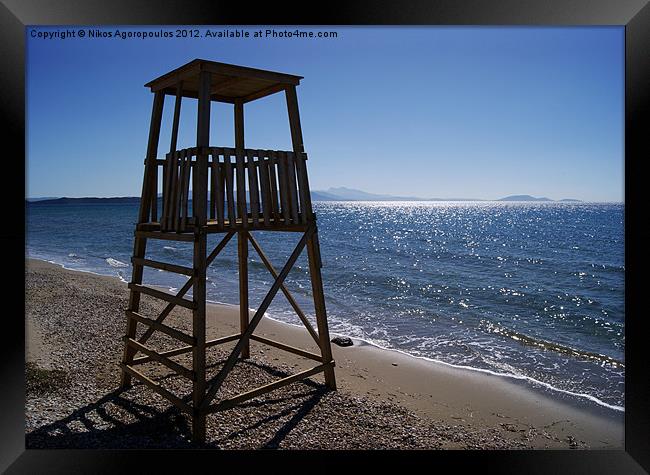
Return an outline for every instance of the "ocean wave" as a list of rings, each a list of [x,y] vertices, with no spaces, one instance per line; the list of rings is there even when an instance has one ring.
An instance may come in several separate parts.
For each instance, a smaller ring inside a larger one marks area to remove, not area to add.
[[[109,257],[105,259],[108,264],[112,267],[120,268],[127,267],[130,265],[115,259]]]
[[[480,325],[486,332],[504,336],[526,346],[531,346],[578,358],[590,360],[612,365],[614,367],[625,368],[625,362],[612,357],[598,353],[582,350],[535,338],[506,328],[498,324],[481,320]]]

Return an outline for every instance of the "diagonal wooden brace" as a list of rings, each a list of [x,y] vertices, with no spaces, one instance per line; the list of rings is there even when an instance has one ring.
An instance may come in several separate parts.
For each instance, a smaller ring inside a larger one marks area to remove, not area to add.
[[[238,357],[244,346],[248,341],[271,303],[306,244],[308,239],[313,233],[315,228],[310,226],[301,239],[294,250],[259,307],[250,322],[246,331],[242,333],[238,342],[221,370],[212,380],[208,391],[200,406],[200,410],[205,410],[213,399],[227,376],[234,366]]]
[[[302,322],[320,349],[320,344],[319,337],[312,325],[307,319],[304,313],[286,287],[283,282],[280,287],[287,299]],[[277,272],[257,242],[251,234],[247,233],[250,241],[257,253],[273,277],[277,280],[278,274]]]

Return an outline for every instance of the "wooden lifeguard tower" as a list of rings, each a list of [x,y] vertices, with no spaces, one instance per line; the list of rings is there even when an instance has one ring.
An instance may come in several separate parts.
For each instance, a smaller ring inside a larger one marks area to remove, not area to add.
[[[121,387],[129,388],[133,376],[192,417],[193,441],[203,442],[206,434],[205,416],[323,371],[328,388],[336,389],[335,379],[320,269],[321,265],[316,217],[312,210],[296,90],[302,77],[222,63],[196,59],[146,84],[154,95],[139,215],[135,233],[130,289],[122,370]],[[238,242],[240,320],[240,333],[206,341],[206,269],[235,234]],[[315,367],[214,404],[215,396],[240,357],[248,359],[250,339],[319,361]],[[285,92],[293,149],[289,151],[246,149],[244,143],[244,104],[277,92]],[[255,335],[254,331],[278,290],[283,292],[320,349],[320,355]],[[283,283],[305,246],[307,250],[317,326],[316,332]],[[285,265],[277,272],[252,235],[257,231],[294,232],[303,235]],[[248,260],[249,242],[255,250],[275,280],[250,321],[248,306]],[[235,148],[210,146],[210,109],[212,101],[234,104]],[[139,363],[157,362],[192,381],[192,404],[172,393],[135,368]],[[183,266],[146,259],[146,244],[149,239],[184,241],[193,243],[193,263]],[[181,102],[184,97],[198,100],[197,133],[196,147],[177,149]],[[186,275],[190,278],[175,296],[142,284],[144,266]],[[164,159],[157,157],[165,95],[175,96],[170,148]],[[212,346],[235,341],[236,345],[216,375],[206,378],[206,350]],[[192,310],[192,336],[166,325],[164,321],[176,305]],[[187,344],[174,350],[161,352],[146,346],[147,341],[156,330]],[[160,316],[153,318],[140,314],[140,297],[142,293],[168,302]],[[214,250],[207,254],[207,235],[211,233],[222,233],[224,237]],[[171,360],[173,356],[192,352],[192,369]],[[159,172],[162,177],[162,200],[158,207]],[[145,325],[145,332],[136,340],[137,324]],[[183,297],[192,288],[192,300]]]

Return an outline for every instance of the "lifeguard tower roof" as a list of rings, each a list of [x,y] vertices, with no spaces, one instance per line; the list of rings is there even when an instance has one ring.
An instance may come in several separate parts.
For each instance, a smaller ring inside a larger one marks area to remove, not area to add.
[[[294,75],[200,59],[196,59],[145,84],[153,92],[161,91],[170,95],[176,95],[179,82],[182,81],[181,92],[182,97],[198,98],[199,74],[203,70],[211,73],[211,100],[229,103],[241,102],[245,103],[284,90],[286,85],[298,85],[303,77]]]

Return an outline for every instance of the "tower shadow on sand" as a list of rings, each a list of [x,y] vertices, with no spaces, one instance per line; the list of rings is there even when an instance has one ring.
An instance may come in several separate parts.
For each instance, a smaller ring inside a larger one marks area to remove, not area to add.
[[[329,390],[325,385],[308,380],[294,384],[290,394],[274,398],[271,394],[240,404],[237,408],[245,414],[245,424],[241,423],[242,417],[236,423],[228,422],[226,430],[218,430],[219,434],[202,444],[193,443],[190,419],[172,405],[163,411],[148,404],[139,402],[132,396],[131,391],[118,388],[109,392],[96,401],[75,410],[66,417],[40,427],[26,434],[26,449],[61,448],[118,449],[204,448],[219,449],[236,445],[235,439],[250,436],[255,432],[255,443],[246,442],[247,447],[254,444],[254,448],[277,449],[285,439],[312,410]],[[248,365],[275,377],[287,376],[284,372],[254,361],[241,361],[240,364]],[[260,437],[260,427],[271,427]],[[220,418],[215,418],[215,425],[220,424]],[[161,381],[173,375],[160,378]]]

